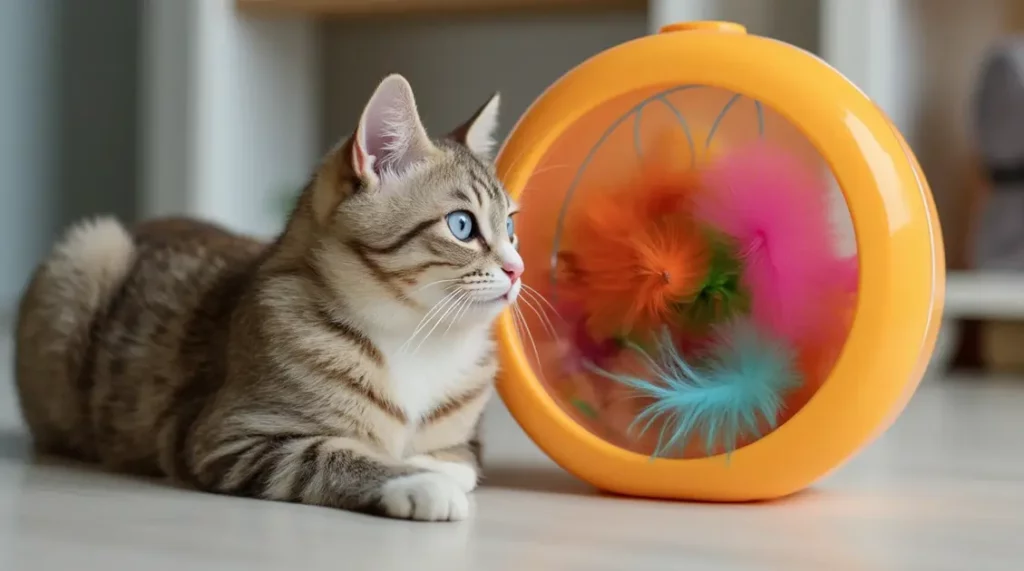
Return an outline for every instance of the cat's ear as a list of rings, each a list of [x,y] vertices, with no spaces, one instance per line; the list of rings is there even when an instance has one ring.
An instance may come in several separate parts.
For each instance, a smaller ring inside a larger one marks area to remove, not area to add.
[[[495,93],[482,107],[478,109],[470,119],[451,132],[448,137],[467,147],[476,155],[491,158],[495,145],[494,135],[498,125],[498,114],[500,102],[500,93]]]
[[[366,105],[353,134],[329,152],[318,169],[312,185],[311,198],[312,214],[317,222],[325,224],[339,204],[347,197],[355,193],[379,189],[381,180],[391,176],[399,176],[416,163],[439,151],[429,139],[420,119],[411,87],[405,78],[397,74],[386,77],[378,86]]]
[[[397,74],[391,74],[380,83],[365,107],[353,138],[350,161],[354,174],[365,182],[375,186],[382,178],[401,174],[436,151],[421,122],[411,86],[405,78]]]

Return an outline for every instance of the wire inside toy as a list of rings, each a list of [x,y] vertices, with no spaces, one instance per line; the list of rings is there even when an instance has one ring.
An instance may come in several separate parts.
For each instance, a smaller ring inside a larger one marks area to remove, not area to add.
[[[826,377],[848,331],[856,294],[856,259],[837,255],[828,214],[827,185],[813,168],[764,139],[769,126],[763,104],[730,93],[712,120],[701,123],[680,110],[670,97],[714,88],[686,85],[655,91],[630,104],[601,130],[589,129],[591,140],[557,205],[548,241],[547,295],[558,312],[556,338],[537,352],[537,368],[546,372],[552,393],[582,425],[617,445],[659,457],[690,457],[729,453],[775,429],[809,399]],[[718,138],[730,112],[747,108],[754,114],[743,137],[733,127],[722,142]],[[647,124],[657,124],[653,139]],[[629,163],[609,169],[611,162]],[[616,155],[603,150],[615,146]]]

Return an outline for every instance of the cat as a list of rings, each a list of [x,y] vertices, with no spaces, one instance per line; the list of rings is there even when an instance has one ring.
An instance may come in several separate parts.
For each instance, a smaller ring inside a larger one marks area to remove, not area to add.
[[[498,181],[490,161],[499,102],[497,93],[450,135],[433,141],[422,126],[411,85],[401,75],[384,78],[369,100],[353,133],[324,156],[277,239],[266,244],[207,223],[179,217],[144,221],[129,231],[112,218],[89,219],[70,228],[35,272],[19,304],[16,339],[16,380],[21,408],[38,450],[98,463],[112,470],[166,477],[176,483],[208,492],[326,506],[396,518],[437,521],[465,519],[471,510],[467,494],[477,486],[480,468],[479,422],[498,370],[493,322],[518,297],[524,266],[512,220],[518,207]]]

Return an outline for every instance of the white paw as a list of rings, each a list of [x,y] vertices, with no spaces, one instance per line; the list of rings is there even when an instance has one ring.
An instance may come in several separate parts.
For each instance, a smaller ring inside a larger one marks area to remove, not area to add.
[[[469,514],[469,501],[465,492],[448,476],[434,472],[426,472],[394,479],[384,485],[382,493],[382,503],[385,513],[391,517],[427,521],[456,521],[466,519]]]
[[[476,470],[472,466],[462,463],[444,461],[425,455],[419,455],[408,459],[406,462],[410,465],[434,472],[446,475],[453,479],[462,491],[467,492],[473,491],[476,487],[478,482],[478,475]]]

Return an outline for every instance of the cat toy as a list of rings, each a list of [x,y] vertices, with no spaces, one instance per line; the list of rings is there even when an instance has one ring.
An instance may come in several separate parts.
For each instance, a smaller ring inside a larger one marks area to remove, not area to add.
[[[550,316],[522,320],[504,315],[498,329],[502,368],[498,389],[512,415],[539,447],[568,471],[602,489],[636,496],[713,501],[772,499],[799,491],[837,467],[886,429],[913,394],[935,343],[944,293],[941,234],[928,184],[901,134],[862,92],[823,61],[781,42],[748,34],[740,25],[722,22],[687,22],[599,53],[562,77],[535,102],[517,124],[497,159],[498,174],[519,204],[520,249],[529,269],[523,282],[548,304]],[[854,231],[845,238],[835,224],[840,201]]]
[[[792,409],[785,397],[800,385],[819,383],[820,377],[798,370],[799,355],[809,351],[819,353],[827,331],[845,332],[843,298],[832,293],[846,288],[846,277],[835,270],[844,261],[835,254],[827,204],[827,187],[785,154],[758,143],[731,151],[677,178],[676,185],[664,180],[624,186],[621,190],[596,193],[567,224],[565,251],[559,254],[570,268],[558,289],[559,297],[577,301],[582,309],[578,342],[582,350],[568,369],[582,368],[614,384],[591,379],[589,387],[582,386],[577,372],[572,377],[573,385],[590,399],[581,399],[589,416],[597,420],[610,405],[609,391],[623,399],[623,385],[647,403],[636,411],[628,430],[639,438],[654,427],[659,433],[650,454],[660,456],[685,454],[701,438],[705,454],[733,452],[741,443],[775,429]],[[619,372],[601,362],[626,349],[638,357],[647,370]],[[645,339],[657,357],[641,346]],[[598,347],[606,353],[589,354]]]

